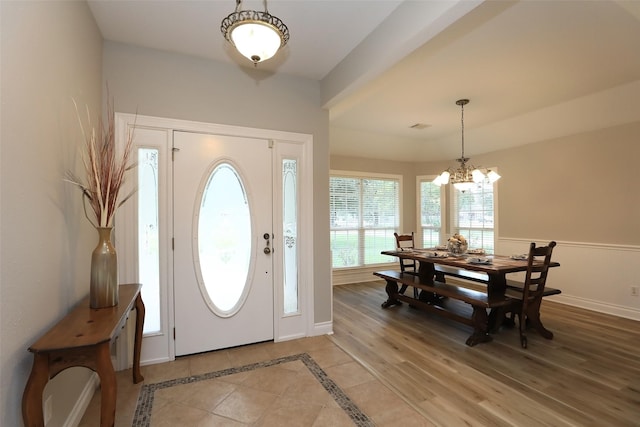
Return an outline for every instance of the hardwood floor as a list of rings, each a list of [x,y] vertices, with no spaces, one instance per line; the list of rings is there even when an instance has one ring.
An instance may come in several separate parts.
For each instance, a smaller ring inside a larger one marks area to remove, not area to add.
[[[640,426],[640,322],[607,315],[559,304],[547,299],[542,304],[541,317],[546,327],[555,333],[554,340],[546,340],[532,331],[528,335],[528,349],[521,349],[517,329],[501,329],[491,342],[469,347],[464,344],[472,330],[468,326],[410,308],[407,304],[382,310],[381,303],[387,299],[383,282],[334,286],[334,334],[331,339],[367,368],[372,374],[397,393],[430,422],[439,426]]]

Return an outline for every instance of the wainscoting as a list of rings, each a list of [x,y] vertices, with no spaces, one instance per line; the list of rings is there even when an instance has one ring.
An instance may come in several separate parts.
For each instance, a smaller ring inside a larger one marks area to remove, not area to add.
[[[561,267],[552,269],[549,275],[550,286],[561,289],[563,293],[548,299],[560,303],[635,320],[640,320],[640,296],[631,296],[631,286],[640,287],[640,246],[633,246],[575,242],[557,241],[558,245],[554,251],[553,260],[560,262]],[[333,285],[339,285],[373,281],[372,273],[380,269],[389,268],[389,264],[361,268],[333,270]],[[530,242],[535,241],[539,244],[546,244],[549,240],[539,239],[500,238],[497,243],[496,252],[502,254],[517,254],[526,253]],[[398,264],[391,264],[394,269]]]

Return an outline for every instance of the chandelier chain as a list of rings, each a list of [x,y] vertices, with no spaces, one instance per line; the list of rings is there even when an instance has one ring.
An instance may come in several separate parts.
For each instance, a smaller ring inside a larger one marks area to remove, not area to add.
[[[464,162],[464,160],[464,115],[464,104],[462,104],[461,107],[461,128],[462,148],[462,158]]]

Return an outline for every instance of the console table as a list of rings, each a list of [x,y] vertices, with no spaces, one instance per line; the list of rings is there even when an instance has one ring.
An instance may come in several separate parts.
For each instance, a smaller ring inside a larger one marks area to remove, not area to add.
[[[112,343],[124,327],[132,309],[136,308],[136,321],[133,368],[133,383],[140,383],[143,379],[140,370],[140,355],[145,309],[140,293],[141,284],[126,284],[119,286],[119,304],[113,307],[94,309],[90,308],[89,297],[82,300],[67,316],[29,347],[29,351],[35,354],[33,366],[23,394],[22,407],[23,420],[26,427],[44,427],[42,392],[47,382],[65,369],[77,366],[87,367],[99,375],[101,387],[101,427],[114,426],[117,387],[115,371],[112,364],[110,350]]]

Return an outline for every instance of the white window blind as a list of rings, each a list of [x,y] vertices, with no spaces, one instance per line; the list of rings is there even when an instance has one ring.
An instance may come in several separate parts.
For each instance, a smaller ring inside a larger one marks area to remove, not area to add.
[[[331,175],[330,180],[330,226],[333,268],[365,266],[364,265],[395,262],[392,257],[381,255],[381,251],[395,248],[395,242],[393,234],[399,229],[400,207],[400,178],[363,177]]]
[[[437,185],[432,182],[434,177],[419,177],[420,222],[422,235],[422,243],[423,247],[434,247],[440,244],[441,240],[442,224],[443,187]]]
[[[469,243],[469,248],[482,248],[488,253],[494,253],[495,246],[494,185],[487,178],[483,182],[473,186],[470,190],[463,192],[456,190],[451,185],[452,199],[452,216],[451,220],[452,228],[452,234],[456,232],[466,237]]]

